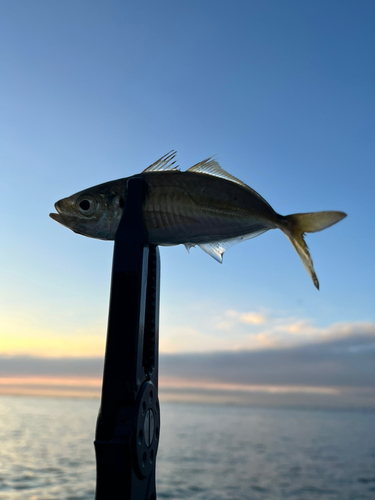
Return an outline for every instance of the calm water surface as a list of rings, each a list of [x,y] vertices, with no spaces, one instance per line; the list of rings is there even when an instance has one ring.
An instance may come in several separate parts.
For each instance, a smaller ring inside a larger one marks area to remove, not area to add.
[[[283,499],[304,500],[375,500],[375,413],[364,412],[310,411],[163,403],[161,407],[162,413],[161,441],[157,463],[157,490],[159,499],[234,500],[279,500]],[[93,500],[95,492],[95,460],[93,438],[99,401],[37,398],[0,397],[0,500],[51,500],[60,499]]]

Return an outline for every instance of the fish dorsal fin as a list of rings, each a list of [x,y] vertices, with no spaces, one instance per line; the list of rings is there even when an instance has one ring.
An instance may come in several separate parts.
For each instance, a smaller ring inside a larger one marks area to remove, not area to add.
[[[247,185],[221,168],[218,162],[211,157],[193,166],[186,171],[189,172],[194,172],[199,173],[206,174],[222,178],[236,183],[245,187],[249,187]]]
[[[172,150],[154,163],[145,169],[142,173],[151,172],[167,171],[168,170],[178,171],[178,165],[176,165],[176,161],[177,160],[173,161],[175,159],[177,152]]]
[[[217,242],[213,242],[205,244],[200,244],[198,245],[201,249],[212,257],[221,264],[223,260],[223,256],[224,252],[233,246],[241,242],[255,237],[267,231],[270,228],[263,227],[252,233],[245,235],[225,241]]]

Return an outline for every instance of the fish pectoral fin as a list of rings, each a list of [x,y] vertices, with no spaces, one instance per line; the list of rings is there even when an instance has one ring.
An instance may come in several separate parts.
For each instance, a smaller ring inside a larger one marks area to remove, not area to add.
[[[144,211],[143,215],[147,229],[152,230],[170,228],[178,226],[182,226],[199,224],[199,221],[191,217],[184,215],[166,212],[162,212]]]
[[[234,182],[240,185],[248,188],[248,186],[244,183],[221,168],[218,162],[211,157],[189,168],[186,172],[192,172],[210,175],[213,176],[225,179],[229,181]]]
[[[217,262],[222,263],[223,259],[224,252],[233,246],[241,242],[255,237],[267,231],[270,228],[263,228],[248,234],[244,235],[224,241],[212,242],[198,245],[201,249],[216,260]]]
[[[167,171],[168,170],[178,171],[178,165],[176,165],[176,161],[172,161],[175,159],[177,152],[172,150],[154,163],[145,169],[142,173],[151,172]]]

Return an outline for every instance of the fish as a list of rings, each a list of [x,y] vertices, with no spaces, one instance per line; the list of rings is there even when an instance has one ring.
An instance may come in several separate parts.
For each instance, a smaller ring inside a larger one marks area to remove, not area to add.
[[[193,247],[197,246],[222,264],[224,252],[235,244],[255,237],[271,229],[280,229],[293,245],[316,288],[319,289],[319,283],[307,245],[304,238],[305,233],[313,233],[327,228],[345,218],[346,214],[340,211],[326,211],[307,213],[299,213],[283,216],[277,213],[263,197],[246,184],[224,170],[213,156],[196,164],[185,171],[181,171],[176,163],[176,151],[170,151],[135,177],[141,177],[145,186],[145,192],[142,204],[142,218],[151,244],[169,246],[183,244],[188,251]],[[49,214],[52,219],[81,235],[102,240],[114,240],[125,206],[127,181],[132,177],[128,177],[101,184],[74,194],[55,203],[56,213]]]

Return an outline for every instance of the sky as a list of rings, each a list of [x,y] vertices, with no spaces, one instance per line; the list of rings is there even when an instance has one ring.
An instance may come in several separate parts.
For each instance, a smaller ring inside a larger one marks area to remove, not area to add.
[[[56,201],[93,185],[137,174],[166,153],[176,149],[181,171],[214,154],[223,168],[255,189],[281,214],[328,210],[345,211],[349,217],[327,230],[306,236],[321,287],[317,292],[292,246],[280,231],[272,231],[227,250],[222,266],[197,248],[187,253],[184,246],[161,248],[160,381],[164,398],[288,405],[375,407],[375,233],[374,229],[375,67],[373,62],[375,7],[373,1],[240,1],[137,2],[87,0],[58,2],[21,0],[0,3],[0,58],[1,62],[0,125],[1,240],[0,249],[0,394],[98,395],[104,353],[113,244],[76,235],[47,217]]]

